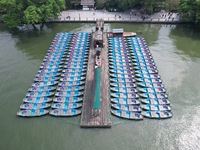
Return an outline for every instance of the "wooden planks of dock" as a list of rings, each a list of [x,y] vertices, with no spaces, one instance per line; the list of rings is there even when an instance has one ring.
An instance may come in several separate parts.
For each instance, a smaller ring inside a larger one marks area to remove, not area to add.
[[[103,33],[103,38],[105,45],[101,53],[102,58],[101,77],[101,106],[99,110],[94,110],[93,107],[95,92],[95,78],[94,74],[95,64],[95,53],[96,53],[93,46],[93,40],[91,43],[90,52],[89,56],[87,74],[86,81],[84,98],[82,110],[81,121],[80,126],[82,127],[86,127],[90,128],[95,127],[111,127],[110,107],[109,90],[109,81],[108,70],[108,66],[107,51],[108,53],[107,44],[107,38],[106,33]],[[95,112],[93,111],[97,111],[97,113]],[[93,33],[92,38],[94,35]]]

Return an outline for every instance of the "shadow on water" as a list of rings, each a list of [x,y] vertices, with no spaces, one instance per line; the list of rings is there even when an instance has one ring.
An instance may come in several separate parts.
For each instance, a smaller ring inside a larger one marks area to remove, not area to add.
[[[200,58],[200,48],[199,50],[200,42],[200,28],[199,26],[191,25],[175,25],[177,26],[173,29],[171,31],[170,35],[169,35],[171,39],[173,39],[175,45],[179,51],[176,52],[180,54],[183,53],[191,58],[191,59]]]

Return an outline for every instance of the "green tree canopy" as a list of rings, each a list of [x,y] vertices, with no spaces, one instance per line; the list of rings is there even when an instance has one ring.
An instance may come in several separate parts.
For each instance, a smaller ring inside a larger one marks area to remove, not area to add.
[[[38,24],[38,23],[42,25],[43,26],[45,22],[52,18],[57,18],[59,15],[61,11],[65,9],[65,0],[1,0],[0,3],[0,13],[1,11],[3,21],[8,27],[13,28],[14,28],[23,24],[31,25]]]
[[[180,4],[179,6],[180,12],[181,12],[183,17],[187,19],[193,20],[197,23],[199,23],[200,21],[200,0],[180,0]]]

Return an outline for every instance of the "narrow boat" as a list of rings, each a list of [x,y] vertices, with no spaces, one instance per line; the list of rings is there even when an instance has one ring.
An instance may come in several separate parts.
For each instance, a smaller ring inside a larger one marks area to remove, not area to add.
[[[152,93],[154,92],[159,93],[165,93],[166,92],[165,88],[159,87],[161,88],[137,88],[138,91],[144,93]]]
[[[135,120],[142,120],[143,118],[143,117],[140,113],[136,112],[130,112],[122,110],[111,110],[111,113],[116,116],[123,118]]]
[[[119,59],[113,58],[109,58],[108,62],[109,61],[110,62],[114,62],[118,63],[116,62],[121,63],[119,62],[124,63],[128,63],[132,62],[128,59]]]
[[[130,98],[111,98],[111,102],[116,103],[122,104],[135,105],[139,105],[140,103],[138,100]]]
[[[47,81],[45,82],[50,81],[56,81],[60,79],[57,77],[37,77],[33,80],[36,82]]]
[[[53,100],[51,98],[45,97],[32,97],[30,96],[25,98],[24,97],[23,102],[32,103],[43,103],[50,102]]]
[[[59,96],[70,97],[74,97],[81,96],[85,93],[84,92],[76,91],[68,91],[66,92],[57,92],[56,91],[55,96]]]
[[[139,82],[152,83],[162,83],[162,80],[158,78],[135,78],[135,80]]]
[[[74,72],[64,73],[60,76],[63,77],[76,76],[86,76],[86,72],[80,72],[82,71],[78,72]]]
[[[53,99],[54,102],[58,102],[63,103],[68,102],[75,103],[83,101],[83,98],[79,97],[57,97]]]
[[[55,61],[57,62],[51,61],[46,61],[48,62],[43,62],[42,61],[41,66],[46,65],[44,66],[49,65],[63,65],[65,63],[62,61]]]
[[[149,70],[151,69],[154,70],[158,68],[155,66],[144,66],[146,67],[142,66],[134,66],[133,68],[136,70]]]
[[[59,68],[60,69],[64,66],[60,65],[47,65],[49,64],[40,66],[40,69],[56,69]]]
[[[171,107],[170,106],[165,104],[161,105],[157,104],[142,104],[141,107],[142,109],[152,111],[171,111]]]
[[[139,62],[133,62],[132,65],[137,66],[144,66],[142,67],[149,66],[156,66],[155,62],[143,62],[137,61]]]
[[[66,86],[62,87],[62,85],[60,88],[60,85],[57,89],[57,91],[79,91],[84,90],[85,87],[83,86]]]
[[[111,104],[112,107],[116,109],[121,110],[132,112],[141,112],[141,110],[140,106],[136,105],[122,104],[117,103],[119,104],[114,103],[116,104]]]
[[[63,70],[61,69],[57,69],[59,68],[53,69],[54,68],[50,69],[52,68],[48,69],[42,69],[37,72],[41,73],[45,73],[56,72],[61,72]]]
[[[141,87],[148,88],[164,88],[164,85],[161,83],[150,83],[142,82],[138,82],[137,85]]]
[[[137,92],[136,88],[131,88],[133,87],[129,88],[131,87],[127,88],[129,87],[110,87],[110,90],[118,93],[130,93]]]
[[[55,116],[73,116],[81,114],[81,111],[76,109],[53,109],[55,110],[51,110],[49,114]]]
[[[168,111],[142,111],[142,114],[144,117],[158,119],[164,119],[171,118],[172,117],[172,113]]]
[[[85,82],[83,81],[67,81],[65,82],[60,82],[58,85],[63,87],[68,86],[77,86],[85,84]]]
[[[111,92],[110,94],[112,97],[121,98],[131,98],[136,99],[134,98],[139,98],[138,94],[134,93],[115,93]]]
[[[109,73],[110,72],[113,74],[133,74],[133,71],[131,70],[121,70],[113,69],[109,69]]]
[[[121,70],[119,71],[127,70],[125,71],[129,70],[133,70],[133,69],[129,67],[131,66],[115,66],[109,65],[109,70],[113,69],[114,70]]]
[[[69,65],[65,65],[64,68],[64,69],[68,69],[72,68],[73,70],[73,68],[80,69],[87,69],[87,65],[76,65],[72,64],[72,66],[70,63]]]
[[[149,104],[154,104],[165,105],[163,104],[169,105],[170,103],[171,102],[167,99],[163,99],[153,98],[154,99],[150,98],[145,98],[147,99],[140,99],[142,103]]]
[[[139,51],[131,51],[129,52],[131,56],[131,57],[136,58],[141,58],[139,57],[144,58],[149,58],[153,59],[153,57],[151,55],[150,51],[141,50]]]
[[[113,66],[126,67],[130,67],[132,65],[128,63],[123,63],[113,62],[109,62],[109,66]]]
[[[60,109],[71,109],[78,108],[82,107],[82,104],[78,103],[72,103],[66,102],[64,103],[55,103],[51,105],[51,108]]]
[[[138,74],[158,74],[158,70],[154,69],[150,69],[152,70],[136,70],[135,73]]]
[[[150,63],[154,63],[154,60],[149,58],[148,59],[146,58],[147,59],[139,57],[134,57],[136,58],[131,58],[131,61],[136,63],[139,62],[146,63],[144,62]]]
[[[136,81],[132,78],[110,78],[110,81],[113,82],[126,83],[134,83]]]
[[[156,74],[135,74],[133,75],[137,78],[153,78],[151,79],[156,78],[158,78],[156,79],[160,78],[160,75]]]
[[[108,74],[111,76],[109,77],[116,78],[133,78],[135,77],[131,74],[121,74],[113,73]]]
[[[136,84],[128,82],[129,83],[124,83],[114,82],[110,82],[110,86],[117,87],[134,87],[135,89],[136,85]]]
[[[167,94],[163,93],[159,93],[153,92],[155,93],[139,93],[139,96],[143,98],[162,98],[160,99],[164,98],[168,98]]]
[[[85,77],[80,77],[82,76],[76,77],[78,76],[73,76],[69,77],[64,77],[59,80],[62,81],[78,81],[85,80],[87,78]]]
[[[51,86],[58,84],[58,81],[45,81],[43,82],[36,82],[31,85],[34,86],[41,87],[45,86],[49,86],[53,85]]]
[[[39,73],[35,76],[36,78],[43,77],[56,77],[61,75],[61,73],[51,72],[53,73]]]
[[[23,104],[19,107],[22,109],[42,109],[50,107],[51,105],[47,103],[27,103]]]
[[[48,86],[40,87],[34,86],[30,88],[29,87],[28,91],[52,91],[56,89],[56,87],[54,86]]]
[[[17,112],[17,115],[23,117],[32,117],[41,116],[46,114],[50,112],[49,111],[44,109],[33,109],[27,110],[29,109],[25,110],[21,110]]]
[[[28,96],[35,97],[39,97],[50,96],[54,95],[54,92],[44,91],[33,91],[26,94],[27,98]]]
[[[68,61],[63,64],[65,65],[69,65],[67,64],[76,65],[87,65],[88,64],[88,60],[83,60],[85,61],[79,61],[81,62],[77,61],[73,62],[75,61]]]
[[[69,69],[65,69],[61,72],[65,73],[68,72],[74,72],[72,73],[76,72],[74,73],[79,72],[86,72],[88,70],[83,68],[77,69],[75,68],[71,69],[73,68]]]

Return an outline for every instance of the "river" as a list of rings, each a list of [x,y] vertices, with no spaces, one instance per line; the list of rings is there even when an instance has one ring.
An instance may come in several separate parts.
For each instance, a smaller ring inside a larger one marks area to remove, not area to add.
[[[0,120],[0,150],[81,150],[174,150],[195,150],[200,149],[200,74],[200,30],[190,25],[168,25],[146,24],[105,24],[105,30],[109,31],[114,28],[124,28],[125,31],[136,31],[138,35],[144,37],[151,51],[168,94],[171,104],[173,116],[171,119],[161,120],[144,119],[143,121],[132,121],[120,119],[112,116],[113,127],[109,129],[83,129],[79,127],[80,116],[71,118],[60,118],[52,117],[48,115],[40,118],[21,118],[16,116],[19,107],[39,68],[41,62],[56,33],[67,31],[73,32],[82,31],[91,31],[95,29],[95,24],[50,24],[42,31],[9,31],[2,25],[0,25]]]

